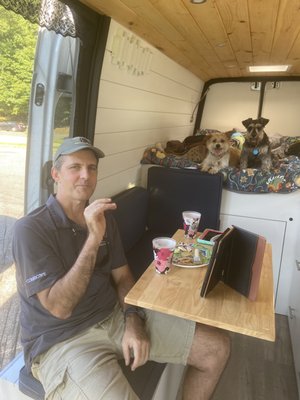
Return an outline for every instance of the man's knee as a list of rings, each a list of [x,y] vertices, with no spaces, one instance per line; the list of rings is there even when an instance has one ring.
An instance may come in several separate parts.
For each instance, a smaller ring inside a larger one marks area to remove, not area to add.
[[[216,361],[219,362],[223,363],[224,367],[227,362],[230,354],[230,349],[231,345],[230,338],[227,332],[220,330],[218,330],[215,346],[216,350],[215,352],[216,356]]]
[[[188,359],[188,364],[200,369],[209,369],[222,368],[225,366],[230,354],[230,337],[225,331],[215,328],[200,324],[197,323],[194,338]]]

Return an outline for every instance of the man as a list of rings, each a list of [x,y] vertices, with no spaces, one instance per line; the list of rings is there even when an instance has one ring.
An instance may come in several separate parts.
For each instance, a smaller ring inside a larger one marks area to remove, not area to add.
[[[21,303],[21,337],[24,350],[26,366],[43,385],[48,399],[91,399],[132,400],[137,398],[121,371],[117,359],[124,357],[126,365],[130,365],[133,371],[149,359],[161,362],[169,362],[189,365],[184,383],[183,396],[185,400],[209,399],[224,368],[229,354],[229,340],[221,331],[183,319],[143,310],[124,304],[124,298],[134,282],[125,258],[117,227],[111,211],[117,207],[108,197],[89,202],[97,183],[98,160],[105,156],[101,150],[91,145],[88,139],[78,137],[65,140],[55,154],[52,175],[57,187],[56,195],[49,198],[46,204],[16,222],[13,246],[14,257],[17,268],[17,280]]]

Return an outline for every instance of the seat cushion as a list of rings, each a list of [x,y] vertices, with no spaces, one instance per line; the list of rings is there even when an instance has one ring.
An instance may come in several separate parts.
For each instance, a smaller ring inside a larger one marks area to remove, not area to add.
[[[137,395],[141,400],[151,400],[153,396],[162,374],[166,365],[152,361],[149,361],[144,365],[138,368],[132,372],[129,367],[126,367],[124,361],[120,360],[119,362],[122,368],[123,372],[131,386]]]
[[[148,181],[147,186],[150,193],[148,219],[148,227],[151,232],[165,232],[172,236],[178,228],[183,228],[182,211],[199,211],[201,215],[199,230],[202,231],[206,228],[218,229],[220,222],[220,211],[223,179],[221,174],[217,174],[213,175],[193,170],[152,167],[148,169]]]
[[[114,216],[118,225],[125,252],[129,251],[140,239],[144,234],[146,229],[149,195],[148,191],[144,188],[140,187],[133,187],[112,197],[112,199],[117,205],[117,209],[113,213]]]

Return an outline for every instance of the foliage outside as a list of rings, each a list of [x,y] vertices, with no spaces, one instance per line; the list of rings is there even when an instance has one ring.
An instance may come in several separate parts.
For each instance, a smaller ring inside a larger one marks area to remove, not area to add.
[[[5,120],[13,120],[27,122],[29,101],[30,95],[35,49],[38,30],[38,26],[27,21],[22,17],[0,6],[0,121]]]

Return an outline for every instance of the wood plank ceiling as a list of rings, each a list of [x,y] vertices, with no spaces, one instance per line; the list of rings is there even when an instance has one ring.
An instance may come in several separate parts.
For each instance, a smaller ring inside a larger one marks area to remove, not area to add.
[[[190,0],[80,0],[85,4],[95,10],[112,18],[159,49],[172,59],[192,72],[204,81],[215,78],[256,76],[249,72],[247,66],[252,65],[285,64],[291,65],[287,73],[273,73],[273,75],[300,76],[300,0],[209,0],[202,4],[192,4]]]

